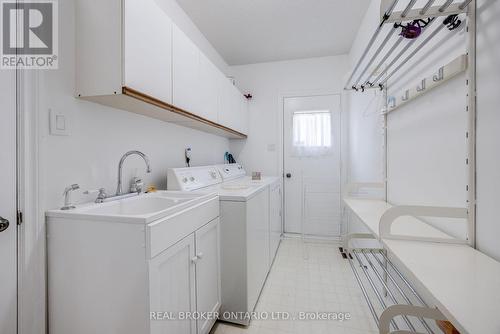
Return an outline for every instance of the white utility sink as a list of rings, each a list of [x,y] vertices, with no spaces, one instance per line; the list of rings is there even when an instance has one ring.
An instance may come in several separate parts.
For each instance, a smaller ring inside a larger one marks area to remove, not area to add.
[[[123,200],[114,202],[110,205],[90,208],[86,212],[90,214],[117,215],[143,215],[158,212],[170,208],[179,204],[191,200],[189,199],[176,199],[156,197],[144,197],[140,197],[131,199],[127,201]]]
[[[159,191],[154,193],[144,194],[120,200],[103,203],[94,203],[78,205],[72,210],[52,210],[47,212],[47,217],[72,218],[78,218],[90,220],[115,221],[129,223],[149,223],[183,210],[187,208],[210,199],[217,195],[195,192]]]

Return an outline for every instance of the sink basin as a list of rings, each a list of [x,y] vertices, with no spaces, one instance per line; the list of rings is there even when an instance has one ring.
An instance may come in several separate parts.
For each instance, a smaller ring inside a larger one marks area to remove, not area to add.
[[[187,198],[181,199],[176,198],[152,197],[138,197],[125,200],[123,200],[112,202],[108,205],[89,208],[86,212],[90,214],[111,215],[144,215],[162,211],[192,199]]]
[[[97,203],[90,203],[78,205],[72,210],[51,210],[46,213],[47,217],[108,221],[127,223],[149,223],[193,206],[218,196],[214,193],[210,194],[195,192],[165,191],[159,191],[154,193],[140,195],[119,200],[96,204]]]

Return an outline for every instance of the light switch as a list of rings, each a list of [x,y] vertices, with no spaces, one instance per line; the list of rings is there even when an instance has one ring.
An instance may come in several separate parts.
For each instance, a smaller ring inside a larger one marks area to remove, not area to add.
[[[49,109],[50,127],[50,134],[52,135],[63,136],[67,136],[69,135],[69,131],[68,126],[69,125],[68,116],[63,112],[57,112],[53,110]]]
[[[56,115],[56,129],[62,131],[64,131],[66,129],[65,126],[65,120],[66,122],[65,116],[61,115]]]

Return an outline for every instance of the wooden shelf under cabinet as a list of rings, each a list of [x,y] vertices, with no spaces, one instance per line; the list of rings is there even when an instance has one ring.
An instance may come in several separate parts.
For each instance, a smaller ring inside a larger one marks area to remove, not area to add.
[[[149,117],[167,122],[176,124],[195,129],[233,139],[246,139],[247,135],[196,115],[143,93],[129,87],[123,87],[121,94],[94,96],[85,96],[79,98],[131,112]]]

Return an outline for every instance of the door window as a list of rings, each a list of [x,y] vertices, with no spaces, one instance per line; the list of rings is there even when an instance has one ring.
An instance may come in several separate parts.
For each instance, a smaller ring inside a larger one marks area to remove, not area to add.
[[[293,113],[293,150],[292,154],[295,156],[322,156],[332,154],[332,127],[331,112],[328,110],[319,110],[317,111],[297,111]]]

